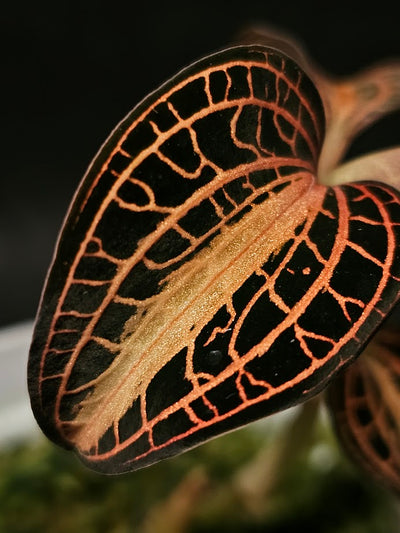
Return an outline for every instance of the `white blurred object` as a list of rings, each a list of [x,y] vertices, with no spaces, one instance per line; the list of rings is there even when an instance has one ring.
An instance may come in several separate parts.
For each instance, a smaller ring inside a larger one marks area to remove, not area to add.
[[[9,446],[36,435],[41,435],[32,413],[26,383],[28,354],[33,328],[33,322],[25,322],[0,329],[0,447]]]

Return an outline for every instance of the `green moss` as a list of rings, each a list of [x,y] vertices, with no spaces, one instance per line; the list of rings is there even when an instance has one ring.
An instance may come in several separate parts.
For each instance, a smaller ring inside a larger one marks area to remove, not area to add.
[[[87,470],[71,453],[65,452],[45,440],[20,446],[0,454],[0,533],[68,533],[73,532],[98,533],[159,532],[166,533],[255,532],[282,533],[288,531],[304,531],[326,533],[398,533],[395,501],[387,492],[363,478],[342,458],[329,431],[319,428],[306,452],[295,454],[296,442],[284,452],[289,458],[274,474],[270,458],[274,457],[286,433],[271,435],[257,425],[216,439],[186,454],[139,471],[120,476],[103,476]],[[258,472],[253,488],[251,472]],[[263,482],[263,468],[270,477]]]

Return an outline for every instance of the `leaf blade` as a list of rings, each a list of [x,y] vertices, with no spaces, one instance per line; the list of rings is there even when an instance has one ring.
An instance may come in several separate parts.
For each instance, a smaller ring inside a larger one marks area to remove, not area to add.
[[[191,66],[146,99],[117,128],[98,155],[78,191],[62,233],[42,301],[30,354],[29,385],[34,414],[49,437],[66,447],[75,447],[87,464],[98,470],[116,473],[136,468],[180,452],[217,434],[289,406],[318,393],[345,362],[351,361],[397,297],[399,264],[394,251],[398,241],[398,195],[388,187],[363,183],[331,189],[315,184],[314,174],[323,135],[323,107],[314,86],[291,60],[270,49],[249,46],[226,50]],[[360,220],[360,206],[366,198],[375,206],[373,213],[364,217],[362,232],[350,229]],[[387,247],[375,252],[371,227],[380,227]],[[371,291],[358,275],[358,265],[369,266]],[[328,320],[315,323],[315,316],[328,309]],[[331,286],[339,267],[344,274]],[[349,268],[349,254],[357,265]]]
[[[378,481],[400,494],[399,458],[400,426],[398,410],[400,394],[398,384],[400,372],[399,355],[399,335],[397,331],[385,328],[376,335],[360,358],[336,379],[327,390],[327,399],[337,431],[344,448],[352,459],[365,471],[371,475]]]

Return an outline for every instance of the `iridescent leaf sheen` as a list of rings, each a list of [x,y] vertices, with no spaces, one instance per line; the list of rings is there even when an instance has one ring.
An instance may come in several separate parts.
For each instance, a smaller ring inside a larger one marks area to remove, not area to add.
[[[251,45],[234,47],[208,57],[188,67],[139,104],[118,126],[90,166],[71,207],[60,238],[41,302],[29,361],[29,388],[35,417],[46,434],[64,447],[76,449],[85,463],[97,470],[112,473],[129,471],[181,452],[219,434],[306,400],[320,392],[344,366],[352,362],[398,298],[400,275],[400,196],[392,187],[369,181],[330,187],[317,183],[316,174],[324,136],[324,107],[313,82],[292,59],[269,47]]]

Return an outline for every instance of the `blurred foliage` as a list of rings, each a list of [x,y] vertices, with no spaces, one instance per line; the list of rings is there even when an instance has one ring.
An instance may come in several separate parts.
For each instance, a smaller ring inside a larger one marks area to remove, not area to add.
[[[273,417],[219,438],[182,455],[136,472],[119,476],[103,476],[87,470],[71,453],[63,451],[45,440],[20,445],[0,453],[0,533],[132,533],[256,533],[260,532],[279,533],[298,531],[325,533],[400,533],[398,503],[385,489],[378,487],[359,473],[343,458],[325,418],[320,417],[316,426],[312,421],[313,408],[298,411],[283,423],[276,424]]]

